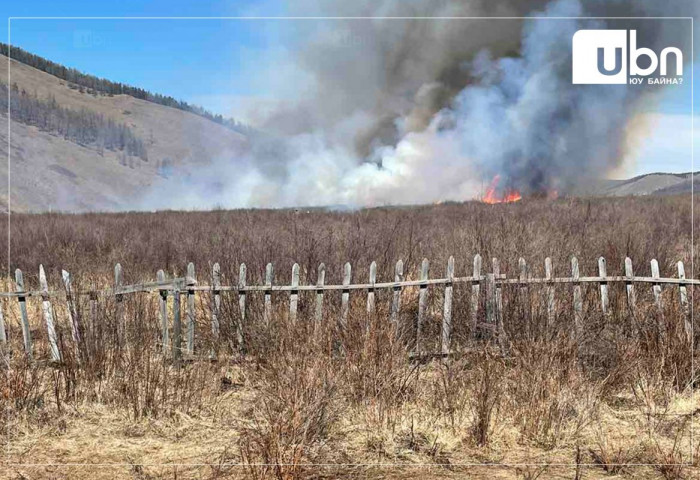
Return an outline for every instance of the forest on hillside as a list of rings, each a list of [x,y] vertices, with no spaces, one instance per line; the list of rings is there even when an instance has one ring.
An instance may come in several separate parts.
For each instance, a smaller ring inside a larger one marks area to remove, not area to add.
[[[74,110],[62,107],[57,103],[54,97],[43,99],[38,98],[35,94],[31,94],[13,84],[11,88],[10,103],[10,116],[12,120],[25,124],[34,126],[43,131],[62,136],[65,139],[86,146],[96,147],[100,153],[105,149],[113,151],[122,151],[129,155],[138,157],[145,161],[149,160],[146,147],[142,139],[138,136],[127,126],[104,116],[86,109]],[[0,82],[0,111],[6,112],[8,105],[8,88],[6,84]]]
[[[203,108],[169,96],[151,92],[147,90],[118,82],[115,82],[84,73],[74,68],[70,68],[26,51],[13,45],[10,53],[10,46],[4,43],[0,43],[0,55],[9,56],[13,59],[83,88],[88,89],[88,93],[100,93],[108,95],[116,95],[123,94],[154,103],[189,112],[208,119],[240,133],[249,134],[252,128],[231,118],[226,118],[221,115],[210,112]]]

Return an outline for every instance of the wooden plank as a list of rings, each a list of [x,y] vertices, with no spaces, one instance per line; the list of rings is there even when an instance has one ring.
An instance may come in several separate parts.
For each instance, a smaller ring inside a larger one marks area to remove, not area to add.
[[[220,320],[219,322],[221,307],[221,297],[219,288],[221,283],[220,278],[220,264],[217,262],[212,265],[212,285],[211,310],[212,314],[211,319],[212,345],[210,352],[210,358],[217,358],[220,345]]]
[[[626,284],[627,302],[629,311],[632,319],[634,319],[636,308],[636,294],[633,282],[629,280],[625,282]],[[625,276],[632,278],[634,277],[632,260],[628,256],[625,259]]]
[[[196,283],[195,266],[191,261],[187,266],[186,283],[187,325],[187,332],[186,351],[188,355],[194,354],[195,334],[195,324],[196,320],[195,303],[195,291],[190,288],[197,284]]]
[[[344,266],[343,284],[343,288],[341,298],[341,310],[340,327],[343,331],[347,326],[347,320],[349,308],[349,289],[345,288],[351,283],[352,267],[348,261]]]
[[[67,311],[71,328],[71,333],[75,351],[76,360],[80,365],[83,348],[81,336],[81,328],[72,292],[72,287],[70,275],[66,270],[62,270],[62,278],[65,290]]]
[[[581,284],[578,281],[580,274],[578,261],[575,256],[571,258],[572,277],[575,281],[573,289],[574,322],[573,329],[573,333],[576,338],[582,333],[583,314],[583,305]]]
[[[495,317],[495,288],[495,276],[491,273],[487,273],[485,285],[486,289],[486,323],[493,326],[496,322]]]
[[[162,351],[164,355],[167,354],[170,345],[169,334],[168,313],[167,306],[168,290],[162,287],[159,291],[159,318],[161,326],[161,337]],[[165,274],[162,269],[157,271],[157,280],[160,282],[165,282]]]
[[[114,268],[114,277],[115,307],[115,319],[117,338],[117,342],[119,346],[123,345],[125,338],[124,312],[123,301],[123,294],[120,293],[123,282],[123,274],[121,265],[117,263]]]
[[[246,319],[246,295],[245,290],[241,288],[246,286],[246,280],[247,268],[245,263],[241,263],[239,270],[239,280],[238,284],[239,290],[239,305],[240,319],[236,327],[236,332],[238,347],[241,352],[244,347],[244,337],[243,332]]]
[[[4,345],[5,344],[7,343],[7,336],[6,327],[4,319],[4,306],[2,301],[0,301],[0,344]]]
[[[375,261],[372,261],[370,266],[369,279],[369,284],[371,285],[367,290],[367,313],[372,315],[375,311],[375,290],[374,286],[376,282],[376,277],[377,265]]]
[[[482,258],[480,254],[476,254],[473,261],[473,272],[472,276],[473,278],[471,288],[471,324],[472,336],[475,336],[477,332],[478,312],[479,306],[480,280],[481,276]]]
[[[400,284],[403,280],[403,260],[398,260],[395,267],[395,283],[398,284],[393,287],[393,292],[390,319],[394,327],[396,336],[400,336],[400,331],[398,323],[401,304],[401,294],[402,288]]]
[[[323,319],[323,304],[324,292],[323,287],[325,283],[325,264],[321,263],[318,268],[318,274],[316,286],[317,286],[316,297],[315,314],[314,318],[315,320],[314,327],[316,331],[320,331]]]
[[[26,355],[30,358],[33,358],[33,349],[31,332],[28,317],[26,305],[26,297],[23,296],[24,286],[23,274],[20,269],[16,269],[15,274],[16,291],[18,294],[18,300],[20,311],[24,347]]]
[[[653,283],[652,288],[653,294],[656,307],[659,313],[659,321],[658,325],[659,331],[659,335],[663,340],[666,336],[666,328],[665,321],[663,315],[663,306],[661,294],[662,292],[661,285],[658,283]],[[651,267],[651,272],[652,278],[656,279],[660,278],[658,261],[656,259],[652,259],[650,263]]]
[[[290,307],[289,318],[291,323],[295,324],[297,320],[298,299],[299,273],[299,266],[296,262],[292,268],[292,280],[291,285],[292,289],[290,292]]]
[[[692,319],[690,315],[687,291],[687,287],[683,284],[679,284],[679,295],[680,305],[684,321],[684,329],[687,341],[691,343],[693,336],[693,332]],[[686,278],[683,261],[679,261],[677,264],[678,276],[680,280],[685,280]]]
[[[272,286],[274,279],[274,268],[272,263],[268,263],[266,266],[265,279],[265,284],[267,288],[264,293],[264,315],[263,319],[265,327],[269,327],[272,317]]]
[[[419,295],[418,316],[417,316],[415,332],[416,332],[415,349],[416,352],[422,352],[423,332],[423,326],[427,309],[428,291],[428,284],[421,284],[419,288]],[[424,258],[421,264],[420,276],[420,280],[424,282],[428,280],[429,268],[429,263],[426,257]]]
[[[177,283],[174,288],[172,293],[173,299],[173,330],[172,353],[173,363],[179,367],[182,356],[182,336],[181,313],[181,290],[180,283]]]
[[[441,351],[443,355],[449,354],[451,348],[452,330],[452,309],[453,287],[452,283],[447,283],[445,287],[443,312],[442,331]],[[446,274],[447,280],[454,278],[454,257],[450,256],[448,260]]]
[[[61,362],[61,355],[58,344],[58,336],[55,328],[53,310],[48,295],[42,298],[42,308],[44,319],[46,324],[52,361],[57,362]],[[42,264],[39,268],[39,279],[41,290],[48,293],[48,285],[46,275]]]
[[[494,314],[496,325],[496,330],[498,333],[498,342],[502,350],[505,350],[506,340],[505,329],[504,331],[503,314],[502,287],[501,284],[495,282],[495,279],[500,277],[500,264],[498,258],[493,258],[492,261],[493,276],[495,287],[494,310]]]
[[[609,315],[609,298],[608,285],[607,281],[600,281],[601,308],[604,315]],[[598,260],[598,265],[599,275],[602,279],[607,277],[606,268],[606,262],[605,258],[601,256]]]
[[[521,281],[519,289],[519,297],[525,319],[525,330],[529,338],[531,334],[532,328],[531,322],[530,307],[528,292],[528,286],[527,282],[528,276],[528,268],[524,258],[520,257],[518,261],[519,275],[519,280]]]
[[[553,284],[549,283],[546,287],[547,322],[547,328],[551,328],[554,324],[556,308],[555,297],[555,289]],[[545,257],[545,279],[550,281],[553,277],[553,268],[552,261],[550,257]]]

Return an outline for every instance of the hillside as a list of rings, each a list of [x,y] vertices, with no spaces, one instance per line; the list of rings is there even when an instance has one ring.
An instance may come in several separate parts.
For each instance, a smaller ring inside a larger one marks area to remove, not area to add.
[[[53,99],[62,108],[78,111],[85,110],[99,114],[127,127],[144,142],[147,152],[147,160],[116,151],[100,151],[92,145],[81,145],[35,127],[11,121],[11,158],[12,208],[17,211],[111,209],[124,208],[140,192],[157,182],[165,174],[183,175],[215,158],[228,157],[234,158],[246,151],[248,144],[246,137],[222,125],[196,114],[125,95],[90,94],[58,78],[13,60],[11,67],[11,83],[40,99]],[[0,117],[0,156],[7,153],[7,118],[4,112]],[[8,57],[0,56],[0,78],[7,79]],[[5,204],[7,195],[5,182],[0,182],[0,200]],[[7,164],[0,161],[0,178],[7,178]],[[163,192],[171,196],[177,192]]]
[[[691,194],[691,172],[683,173],[662,173],[658,172],[638,176],[625,180],[606,180],[600,181],[595,185],[582,188],[575,193],[584,196],[620,196],[686,194]],[[700,182],[699,178],[694,179],[696,185]],[[698,173],[694,174],[697,178]]]

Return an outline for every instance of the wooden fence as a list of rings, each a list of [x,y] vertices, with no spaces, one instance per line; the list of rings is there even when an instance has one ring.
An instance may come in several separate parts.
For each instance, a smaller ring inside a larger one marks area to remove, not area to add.
[[[215,342],[220,336],[221,297],[223,293],[238,295],[240,317],[235,333],[239,349],[245,342],[243,325],[246,321],[246,293],[251,292],[264,292],[263,321],[268,325],[272,316],[272,292],[289,292],[289,322],[296,323],[300,291],[315,292],[314,323],[317,327],[323,320],[324,296],[327,291],[341,291],[341,310],[337,321],[340,328],[346,328],[352,291],[365,291],[367,313],[376,311],[375,292],[379,289],[392,290],[389,320],[396,325],[401,308],[402,289],[409,287],[418,287],[418,310],[415,326],[415,352],[422,352],[423,329],[427,312],[429,287],[443,286],[444,300],[440,343],[442,356],[449,354],[453,335],[452,311],[453,285],[461,283],[471,285],[471,303],[470,320],[473,333],[479,328],[487,330],[503,346],[506,339],[503,323],[503,307],[502,286],[517,285],[524,291],[532,284],[544,285],[548,322],[553,322],[556,310],[555,285],[573,284],[574,333],[580,332],[583,318],[583,299],[582,284],[590,283],[598,285],[602,314],[609,314],[609,284],[617,281],[625,284],[628,307],[632,313],[636,307],[636,284],[650,284],[656,308],[662,309],[662,286],[677,286],[679,303],[683,318],[683,330],[689,341],[692,335],[692,324],[687,287],[700,284],[700,280],[686,278],[683,262],[677,262],[677,278],[660,278],[658,261],[651,260],[651,277],[635,276],[631,259],[625,258],[625,276],[608,276],[605,258],[598,258],[598,276],[581,276],[577,257],[571,258],[571,276],[554,278],[551,258],[545,258],[545,278],[535,278],[530,275],[526,261],[520,257],[518,276],[510,278],[501,273],[498,259],[492,258],[490,273],[482,273],[482,256],[476,255],[473,260],[472,276],[458,277],[454,276],[454,257],[449,257],[444,278],[429,278],[429,260],[422,260],[418,280],[404,280],[403,261],[396,262],[394,282],[377,282],[377,264],[372,262],[367,283],[352,283],[352,268],[349,262],[344,265],[342,285],[325,285],[326,266],[319,265],[316,285],[299,285],[299,264],[293,264],[290,285],[275,285],[273,264],[266,265],[264,285],[248,285],[246,264],[240,264],[238,285],[221,285],[221,270],[218,263],[213,265],[210,285],[201,285],[196,280],[194,264],[189,263],[185,277],[166,280],[163,270],[157,271],[157,281],[123,286],[121,264],[114,267],[114,286],[110,289],[78,291],[72,287],[70,273],[62,271],[63,286],[58,290],[49,290],[43,265],[39,269],[39,290],[25,290],[22,270],[15,270],[15,292],[0,292],[0,297],[13,298],[18,301],[25,353],[30,357],[34,354],[26,304],[29,297],[40,297],[52,361],[62,361],[51,300],[58,299],[65,303],[74,346],[79,350],[82,329],[75,303],[77,296],[89,296],[93,313],[99,297],[115,297],[117,336],[123,336],[124,322],[123,296],[146,292],[159,292],[159,315],[161,324],[163,353],[167,354],[170,346],[174,361],[182,357],[181,296],[185,297],[186,334],[184,351],[189,355],[195,352],[195,297],[198,292],[209,292],[211,296],[211,331]],[[478,322],[478,306],[481,293],[485,294],[486,322]],[[3,313],[0,307],[0,345],[8,342]],[[173,329],[171,338],[168,303],[172,300]]]

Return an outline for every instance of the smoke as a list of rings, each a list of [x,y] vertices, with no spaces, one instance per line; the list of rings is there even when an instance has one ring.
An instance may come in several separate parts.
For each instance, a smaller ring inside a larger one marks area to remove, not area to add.
[[[690,21],[673,20],[531,19],[524,20],[420,19],[326,20],[295,22],[290,60],[294,68],[258,69],[261,77],[275,76],[275,71],[299,71],[299,78],[281,79],[280,89],[288,93],[293,82],[293,98],[285,98],[284,105],[257,117],[259,131],[248,154],[215,159],[208,167],[157,186],[140,204],[149,208],[272,207],[285,206],[410,204],[478,198],[495,175],[500,175],[504,184],[528,194],[552,190],[566,191],[619,167],[626,153],[634,120],[655,101],[663,87],[620,85],[571,85],[571,37],[580,28],[637,28],[639,44],[656,50],[672,45],[690,53]],[[329,2],[324,8],[331,15],[433,17],[533,16],[542,17],[641,16],[693,15],[698,8],[694,2],[616,1],[594,0],[443,2],[413,0],[409,2]],[[159,204],[157,190],[182,192]],[[303,5],[293,14],[311,14]]]

